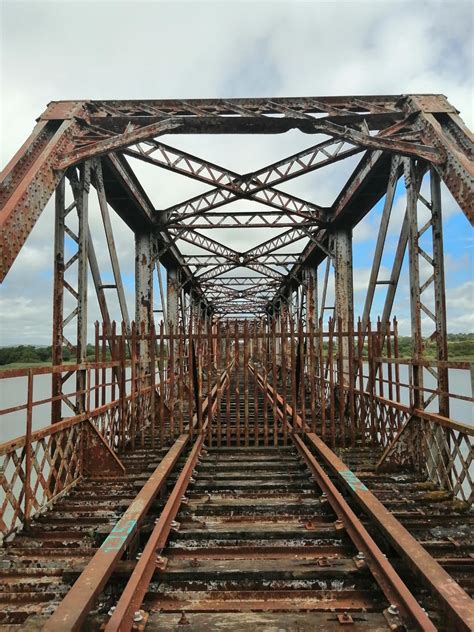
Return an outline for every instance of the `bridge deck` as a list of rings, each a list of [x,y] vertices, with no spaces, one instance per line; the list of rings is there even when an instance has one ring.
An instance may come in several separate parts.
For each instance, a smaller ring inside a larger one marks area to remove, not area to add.
[[[150,615],[146,629],[173,629],[187,620],[190,630],[213,629],[242,629],[250,620],[263,628],[272,625],[286,629],[310,629],[317,625],[329,630],[341,625],[336,616],[348,613],[358,629],[390,629],[383,612],[389,605],[363,562],[360,569],[354,561],[357,550],[346,531],[335,524],[336,516],[292,446],[262,448],[213,448],[203,455],[187,493],[188,501],[178,513],[179,531],[172,532],[163,556],[168,560],[164,572],[156,571],[142,607]],[[2,577],[0,599],[3,628],[37,629],[44,622],[64,596],[150,474],[164,452],[151,449],[148,437],[145,448],[122,456],[128,472],[124,478],[112,480],[84,479],[70,494],[8,542],[1,554]],[[466,513],[463,505],[413,473],[375,473],[378,450],[363,447],[339,451],[352,469],[398,519],[467,592],[472,592],[474,574],[472,515]],[[142,526],[139,539],[116,568],[111,581],[83,628],[97,631],[108,619],[107,612],[116,602],[133,569],[137,552],[142,548],[164,503],[156,501]],[[375,536],[379,545],[436,624],[440,609],[427,590],[414,583],[402,561],[380,536]],[[361,520],[376,534],[367,517]],[[356,512],[361,513],[354,502],[350,501]],[[176,473],[169,478],[172,486]]]

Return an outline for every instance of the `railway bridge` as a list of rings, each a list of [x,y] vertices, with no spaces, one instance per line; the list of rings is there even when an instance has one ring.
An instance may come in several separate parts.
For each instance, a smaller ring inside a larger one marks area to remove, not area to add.
[[[51,102],[1,176],[1,280],[6,276],[51,197],[54,202],[52,328],[52,366],[0,371],[4,390],[21,389],[21,400],[0,410],[9,437],[0,447],[1,475],[0,630],[291,630],[474,630],[472,513],[473,459],[472,394],[449,386],[453,374],[472,377],[472,364],[449,359],[442,205],[449,196],[473,223],[473,136],[444,95],[415,95],[245,99]],[[225,142],[232,134],[270,140],[275,161],[248,172],[238,172],[175,147],[191,140],[190,147],[217,135]],[[165,208],[156,208],[145,190],[163,170],[199,182],[202,192]],[[354,298],[358,261],[352,233],[369,215],[376,245],[360,308]],[[113,235],[120,220],[128,229],[135,248],[134,311],[127,305],[131,277]],[[404,300],[409,314],[410,353],[400,348],[398,314]],[[289,192],[295,179],[316,176],[310,200]],[[339,186],[330,205],[318,204],[318,192],[328,182]],[[282,158],[290,139],[303,149]],[[105,247],[94,248],[100,228]],[[95,298],[101,318],[93,323]],[[74,354],[73,362],[65,362],[65,349]]]

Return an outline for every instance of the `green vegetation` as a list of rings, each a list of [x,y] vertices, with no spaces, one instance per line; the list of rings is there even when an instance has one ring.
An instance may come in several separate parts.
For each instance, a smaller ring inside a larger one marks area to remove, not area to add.
[[[22,368],[30,366],[47,365],[51,363],[51,346],[47,347],[28,345],[21,345],[8,347],[0,347],[0,368]],[[474,333],[448,334],[448,356],[450,360],[474,360]],[[405,358],[411,357],[411,337],[398,336],[399,356]],[[436,359],[436,345],[434,341],[426,340],[425,345],[425,356],[430,359]],[[63,347],[63,363],[75,363],[75,356],[67,347]],[[95,361],[95,353],[93,345],[88,344],[87,349],[87,361]],[[326,355],[328,342],[324,341],[323,348]],[[337,349],[337,339],[335,339],[333,345],[334,353]],[[107,349],[106,360],[110,360],[110,353]],[[367,345],[365,345],[365,353],[367,353]]]
[[[3,368],[20,368],[29,366],[46,365],[51,364],[52,358],[52,346],[47,347],[28,345],[19,345],[8,347],[0,347],[0,366]],[[75,356],[67,347],[63,347],[63,359],[64,363],[75,362]],[[88,361],[94,361],[95,357],[94,347],[91,345],[87,345],[87,357]],[[107,358],[109,358],[109,354],[107,351]]]
[[[459,334],[448,334],[448,356],[449,360],[474,360],[474,333],[461,333]],[[402,357],[411,357],[411,337],[404,337],[400,336],[398,340],[399,348],[399,355]],[[424,354],[428,359],[435,359],[436,355],[436,345],[435,341],[426,340]]]

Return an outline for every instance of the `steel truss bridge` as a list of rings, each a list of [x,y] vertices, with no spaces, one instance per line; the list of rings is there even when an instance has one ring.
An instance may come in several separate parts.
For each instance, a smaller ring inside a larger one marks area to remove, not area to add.
[[[1,370],[0,379],[24,388],[24,401],[0,410],[4,425],[16,414],[23,434],[0,445],[1,476],[0,627],[10,630],[179,630],[228,629],[337,630],[346,624],[356,630],[474,630],[472,509],[474,427],[453,412],[457,405],[472,406],[473,398],[450,388],[450,370],[472,373],[471,364],[448,359],[442,195],[445,186],[469,222],[473,223],[473,136],[442,94],[297,98],[116,101],[61,101],[49,103],[29,137],[1,173],[0,210],[1,242],[0,279],[4,280],[50,198],[54,197],[52,367]],[[164,135],[282,135],[298,134],[303,150],[243,174],[161,142]],[[206,191],[166,208],[155,208],[138,176],[144,164],[200,182]],[[353,230],[370,212],[379,226],[363,310],[354,315]],[[330,207],[289,193],[292,180],[345,161],[354,166]],[[130,228],[135,244],[135,307],[127,306],[122,256],[114,241],[114,213]],[[409,359],[400,352],[395,308],[403,282],[410,287],[411,353]],[[110,275],[99,266],[94,211],[104,230]],[[102,322],[91,323],[90,290],[96,294]],[[229,236],[239,228],[239,241],[255,244],[238,250]],[[34,384],[50,383],[48,396],[39,396]],[[65,348],[74,353],[74,364],[63,362]],[[162,309],[154,308],[158,287]]]

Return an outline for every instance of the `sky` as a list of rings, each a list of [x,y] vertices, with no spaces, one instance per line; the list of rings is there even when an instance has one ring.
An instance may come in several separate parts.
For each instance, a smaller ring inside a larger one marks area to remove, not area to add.
[[[197,2],[104,2],[92,1],[30,2],[2,0],[0,59],[1,97],[0,160],[3,167],[32,130],[35,120],[51,100],[309,96],[362,94],[443,93],[457,107],[468,126],[473,129],[473,3],[449,1],[296,2]],[[53,205],[50,201],[11,269],[1,289],[0,318],[0,344],[51,344]],[[450,332],[474,331],[473,236],[468,222],[447,191],[443,190],[448,318]],[[163,141],[234,170],[247,172],[316,143],[298,132],[272,137],[162,137]],[[279,187],[321,205],[330,205],[357,162],[355,158]],[[163,208],[208,188],[145,164],[133,165],[156,208]],[[381,203],[354,230],[354,278],[356,313],[361,313],[380,217]],[[112,218],[130,310],[133,314],[134,237],[116,216]],[[90,223],[105,282],[112,278],[96,201],[91,201]],[[387,274],[404,211],[403,185],[397,192],[383,267]],[[409,333],[409,286],[405,268],[395,307],[402,333]],[[255,236],[241,229],[221,235],[229,246],[247,250]],[[99,316],[91,288],[89,322]],[[382,296],[376,295],[373,316],[382,308]],[[116,303],[111,299],[111,312],[116,315]],[[155,308],[160,306],[157,291]]]

